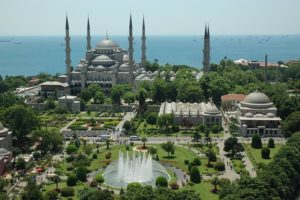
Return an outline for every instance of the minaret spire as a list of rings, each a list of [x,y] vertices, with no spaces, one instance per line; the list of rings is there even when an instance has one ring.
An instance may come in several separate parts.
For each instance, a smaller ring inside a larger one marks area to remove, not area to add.
[[[129,75],[130,82],[132,85],[134,81],[133,72],[133,66],[134,68],[133,63],[134,65],[133,58],[133,50],[134,52],[133,45],[133,35],[132,20],[131,13],[130,13],[129,30],[129,35],[128,39],[129,43],[129,47],[128,51],[129,57],[129,69],[130,67]]]
[[[145,30],[145,26],[144,15],[143,17],[142,32],[142,38],[141,36],[142,42],[142,48],[141,46],[142,52],[141,63],[141,67],[145,68],[146,64],[146,41]]]
[[[203,56],[203,70],[205,73],[210,71],[210,36],[209,25],[205,25],[204,41]]]
[[[87,47],[86,45],[87,51],[91,50],[91,42],[90,29],[90,25],[89,18],[88,16],[87,27],[87,35],[86,40],[87,38]]]
[[[66,16],[66,24],[65,28],[66,30],[65,41],[65,45],[66,61],[65,59],[66,67],[67,82],[70,86],[71,80],[71,58],[70,54],[71,50],[70,45],[69,26],[68,20],[68,16]]]

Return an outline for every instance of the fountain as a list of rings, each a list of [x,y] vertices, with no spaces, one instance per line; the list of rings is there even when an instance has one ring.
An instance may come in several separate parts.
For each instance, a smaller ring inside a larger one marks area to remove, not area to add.
[[[155,186],[155,182],[157,177],[162,176],[168,179],[170,179],[169,175],[164,167],[156,161],[152,159],[151,155],[147,155],[146,153],[137,153],[133,152],[131,157],[127,151],[124,156],[123,152],[119,152],[119,159],[116,161],[111,163],[106,169],[103,175],[105,180],[105,184],[115,187],[121,188],[122,187],[126,187],[128,183],[137,182],[141,183],[143,185],[150,185]]]

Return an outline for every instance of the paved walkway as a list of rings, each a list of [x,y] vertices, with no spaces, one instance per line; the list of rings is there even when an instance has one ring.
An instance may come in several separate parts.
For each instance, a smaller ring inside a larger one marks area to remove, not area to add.
[[[68,130],[67,128],[73,123],[76,121],[76,118],[74,119],[65,126],[60,130],[61,133]]]
[[[254,177],[253,178],[257,176],[257,174],[254,167],[251,162],[249,158],[250,157],[248,157],[246,152],[242,152],[243,157],[244,156],[242,160],[245,165],[246,170],[249,172],[250,177]]]
[[[126,121],[130,121],[135,117],[136,113],[137,112],[127,112],[125,115],[116,127],[116,130],[122,130],[123,126]]]

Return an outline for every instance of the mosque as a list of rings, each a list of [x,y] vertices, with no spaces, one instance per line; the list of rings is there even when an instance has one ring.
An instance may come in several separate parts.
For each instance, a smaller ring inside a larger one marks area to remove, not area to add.
[[[80,62],[73,71],[72,71],[70,51],[71,53],[70,42],[69,27],[68,18],[66,18],[66,35],[65,39],[66,47],[65,51],[66,53],[66,80],[70,88],[70,94],[76,94],[80,93],[81,89],[86,87],[90,84],[94,83],[99,84],[105,94],[109,94],[110,88],[116,84],[127,83],[133,85],[135,84],[135,79],[144,80],[151,80],[154,75],[153,73],[145,71],[146,57],[146,45],[145,26],[145,22],[143,18],[142,33],[142,42],[141,51],[142,49],[141,63],[136,63],[133,59],[133,51],[134,53],[133,44],[133,34],[132,19],[130,14],[129,27],[129,38],[128,36],[129,46],[128,50],[123,49],[107,35],[105,39],[101,40],[93,49],[91,46],[90,21],[87,22],[87,35],[86,39],[87,41],[85,58],[80,60]]]

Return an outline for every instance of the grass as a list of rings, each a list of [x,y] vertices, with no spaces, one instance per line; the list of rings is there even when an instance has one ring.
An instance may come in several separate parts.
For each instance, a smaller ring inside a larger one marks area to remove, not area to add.
[[[245,150],[249,158],[253,165],[255,165],[257,168],[258,163],[262,163],[267,164],[272,161],[272,160],[274,156],[279,150],[283,145],[279,144],[275,144],[275,148],[270,148],[270,159],[263,159],[261,156],[261,149],[256,149],[252,148],[250,144],[244,144]],[[263,147],[267,147],[267,144],[263,144]]]
[[[72,199],[75,200],[79,200],[78,195],[80,190],[81,190],[87,185],[81,182],[78,182],[76,186],[72,187],[75,191],[74,196],[72,196]],[[44,194],[48,191],[54,190],[56,188],[56,184],[52,183],[53,184],[46,184],[43,186],[43,190]],[[66,187],[70,187],[66,185],[66,182],[61,182],[58,184],[58,188],[60,189]],[[62,200],[66,200],[70,197],[61,197]]]
[[[231,161],[233,165],[234,170],[239,174],[248,174],[248,171],[246,169],[244,164],[242,160],[232,159]]]
[[[218,195],[211,192],[214,186],[208,181],[203,181],[199,184],[195,184],[192,186],[186,186],[182,188],[181,189],[181,190],[185,190],[190,189],[197,191],[200,195],[201,199],[206,200],[217,200],[219,199]]]
[[[209,147],[205,144],[199,145],[201,144],[196,145],[191,144],[187,145],[187,146],[195,149],[199,151],[204,154],[209,150]],[[214,153],[215,152],[217,156],[219,153],[219,149],[217,145],[217,143],[212,143],[211,147]]]

